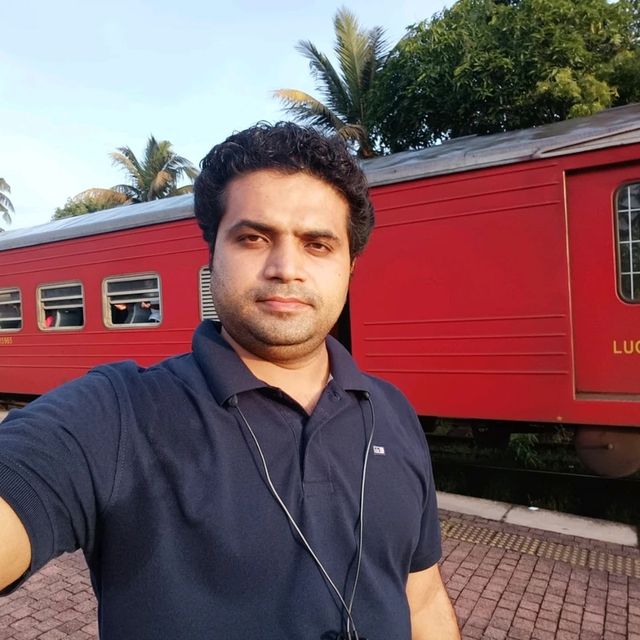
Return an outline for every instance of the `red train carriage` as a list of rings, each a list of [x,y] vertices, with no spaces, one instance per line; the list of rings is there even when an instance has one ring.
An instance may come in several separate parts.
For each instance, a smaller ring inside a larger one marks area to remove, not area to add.
[[[85,372],[99,363],[131,358],[146,366],[173,354],[190,350],[192,329],[202,318],[215,316],[208,287],[208,253],[193,217],[192,198],[188,195],[50,223],[29,229],[13,231],[0,236],[0,390],[5,394],[40,394]]]
[[[389,379],[405,391],[420,415],[491,421],[516,421],[583,425],[578,437],[584,459],[597,471],[621,476],[640,467],[640,105],[632,105],[585,118],[517,132],[459,139],[429,149],[376,159],[365,163],[378,218],[371,244],[356,268],[350,298],[351,346],[363,369]],[[105,361],[132,358],[145,365],[190,348],[191,331],[201,318],[215,316],[208,289],[207,251],[192,215],[192,196],[182,196],[5,233],[0,236],[0,390],[6,394],[39,394]]]
[[[350,301],[353,353],[363,368],[400,386],[421,415],[457,418],[592,425],[597,428],[580,430],[577,442],[584,460],[594,469],[607,475],[623,475],[640,468],[640,155],[640,105],[631,105],[585,118],[522,131],[453,140],[438,147],[376,159],[366,164],[377,216],[374,238],[355,272]]]

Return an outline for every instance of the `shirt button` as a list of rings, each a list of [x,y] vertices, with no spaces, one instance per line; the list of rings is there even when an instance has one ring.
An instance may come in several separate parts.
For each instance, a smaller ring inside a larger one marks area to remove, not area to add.
[[[335,392],[332,392],[331,395],[332,400],[337,401],[339,401],[341,398],[341,396]]]

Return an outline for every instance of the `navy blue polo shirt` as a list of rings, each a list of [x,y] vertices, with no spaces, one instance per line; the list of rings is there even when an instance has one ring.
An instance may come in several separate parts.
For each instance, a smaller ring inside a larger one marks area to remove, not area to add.
[[[360,487],[365,447],[375,419],[375,429],[366,480],[362,565],[352,614],[360,634],[370,640],[410,639],[411,631],[405,588],[408,573],[434,565],[441,554],[434,485],[426,442],[413,410],[396,387],[361,373],[346,350],[335,340],[328,338],[332,377],[310,417],[292,398],[254,377],[209,320],[194,332],[193,351],[144,370],[129,362],[103,366],[11,413],[0,427],[0,493],[22,519],[32,543],[31,574],[60,553],[81,548],[86,556],[99,605],[99,627],[102,640],[244,639],[253,640],[331,640],[343,629],[344,614],[338,601],[267,487],[257,448],[234,404],[238,406],[258,437],[274,485],[338,588],[349,596],[355,575]]]

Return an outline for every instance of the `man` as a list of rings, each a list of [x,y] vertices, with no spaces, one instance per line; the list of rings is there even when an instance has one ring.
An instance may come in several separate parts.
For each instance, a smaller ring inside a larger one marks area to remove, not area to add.
[[[344,305],[351,273],[374,223],[363,174],[341,140],[285,123],[257,126],[229,138],[206,155],[195,188],[195,212],[211,251],[212,292],[222,325],[205,322],[195,331],[192,352],[144,370],[130,363],[103,366],[11,414],[0,430],[0,586],[11,588],[60,552],[83,548],[99,604],[100,631],[102,639],[161,639],[418,640],[459,638],[456,621],[436,566],[441,552],[433,481],[425,441],[415,414],[395,387],[361,373],[347,352],[328,335]]]

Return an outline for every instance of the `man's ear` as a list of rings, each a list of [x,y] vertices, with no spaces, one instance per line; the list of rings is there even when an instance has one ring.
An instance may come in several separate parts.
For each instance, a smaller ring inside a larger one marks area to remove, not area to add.
[[[357,259],[358,258],[353,258],[351,262],[350,271],[350,276],[352,276],[354,271]]]

